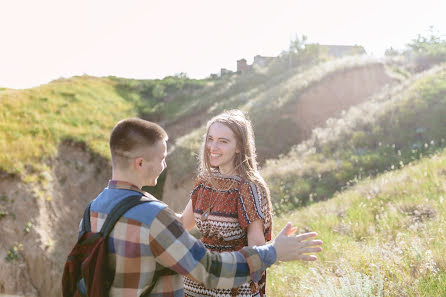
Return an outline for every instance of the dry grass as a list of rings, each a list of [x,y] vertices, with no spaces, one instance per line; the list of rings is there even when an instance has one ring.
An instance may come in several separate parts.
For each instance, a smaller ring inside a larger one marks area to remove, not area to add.
[[[374,179],[365,180],[349,190],[339,194],[330,200],[299,209],[276,218],[274,230],[278,232],[289,220],[302,231],[315,230],[324,242],[324,249],[318,262],[308,264],[294,263],[275,266],[269,270],[268,293],[272,296],[444,296],[446,292],[446,249],[443,243],[446,239],[446,183],[444,177],[444,169],[446,165],[446,150],[399,170],[386,173]]]

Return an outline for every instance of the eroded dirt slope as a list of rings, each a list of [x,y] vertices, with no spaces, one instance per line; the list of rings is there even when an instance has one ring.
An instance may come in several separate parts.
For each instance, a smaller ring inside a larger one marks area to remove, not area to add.
[[[0,219],[0,294],[16,294],[24,296],[61,296],[60,284],[63,267],[66,258],[77,238],[77,231],[81,215],[86,204],[98,194],[103,189],[111,175],[111,168],[109,162],[88,152],[82,144],[66,142],[59,147],[59,152],[56,158],[50,161],[53,170],[47,177],[50,182],[44,186],[37,188],[25,184],[17,177],[2,175],[0,182],[0,196],[3,197],[2,208],[6,215]],[[19,248],[15,256],[10,256],[8,261],[8,251],[15,246]],[[35,191],[41,191],[41,196]]]

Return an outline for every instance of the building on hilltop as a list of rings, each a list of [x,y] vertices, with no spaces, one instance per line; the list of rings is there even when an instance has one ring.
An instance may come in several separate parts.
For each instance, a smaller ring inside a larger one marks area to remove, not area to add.
[[[242,58],[243,59],[237,60],[237,73],[242,74],[243,74],[249,71],[249,67],[246,59]]]
[[[332,57],[339,58],[346,56],[353,55],[358,55],[367,54],[363,46],[355,45],[331,45],[309,44],[305,45],[308,46],[313,46],[317,49],[319,49],[318,55],[324,54]],[[236,73],[242,75],[252,71],[254,66],[265,67],[269,65],[273,61],[278,57],[271,57],[256,55],[253,60],[253,63],[250,65],[247,64],[247,60],[244,58],[237,60],[237,69]],[[227,75],[234,74],[234,72],[225,68],[221,68],[220,77]],[[216,77],[211,75],[212,79]]]

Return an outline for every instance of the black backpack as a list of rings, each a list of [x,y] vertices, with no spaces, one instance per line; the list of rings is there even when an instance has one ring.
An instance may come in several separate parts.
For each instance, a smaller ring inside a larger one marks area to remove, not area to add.
[[[108,254],[107,243],[107,239],[115,224],[124,213],[131,208],[137,205],[156,200],[150,200],[142,199],[142,195],[128,197],[119,202],[108,215],[101,229],[98,233],[91,232],[90,219],[90,211],[91,201],[84,212],[81,232],[78,240],[68,257],[65,266],[62,281],[62,285],[63,297],[104,297],[109,296],[109,291],[115,275],[107,269],[107,258]],[[156,275],[150,287],[144,292],[143,296],[148,296],[153,288],[159,275]]]

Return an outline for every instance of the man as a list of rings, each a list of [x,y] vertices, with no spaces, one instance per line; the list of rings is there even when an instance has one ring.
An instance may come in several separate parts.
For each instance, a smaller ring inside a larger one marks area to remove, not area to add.
[[[251,279],[258,281],[262,272],[276,261],[289,261],[299,259],[305,261],[317,260],[315,256],[306,254],[320,251],[321,240],[307,240],[317,235],[314,233],[308,233],[297,236],[289,236],[296,230],[289,224],[281,232],[273,244],[258,247],[246,248],[238,252],[226,253],[210,253],[202,244],[185,230],[174,213],[166,205],[149,194],[140,189],[144,186],[155,186],[160,173],[166,168],[167,134],[159,125],[137,118],[122,120],[113,128],[110,139],[110,147],[112,159],[112,179],[106,189],[91,203],[91,232],[98,232],[112,208],[124,198],[137,194],[156,201],[138,205],[126,212],[116,224],[108,240],[110,269],[116,273],[109,296],[138,297],[154,282],[155,273],[167,268],[174,272],[157,278],[151,294],[155,296],[184,296],[183,287],[183,275],[203,284],[208,287],[233,288]]]

